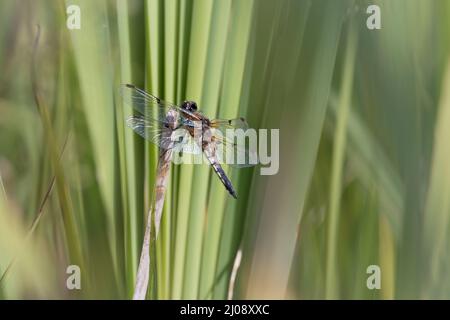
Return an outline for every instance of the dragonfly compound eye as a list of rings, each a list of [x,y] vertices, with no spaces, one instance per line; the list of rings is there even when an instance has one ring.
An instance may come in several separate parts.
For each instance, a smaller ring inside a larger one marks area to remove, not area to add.
[[[191,101],[186,101],[182,103],[181,108],[186,110],[189,111],[196,111],[197,109],[197,104],[195,102]]]

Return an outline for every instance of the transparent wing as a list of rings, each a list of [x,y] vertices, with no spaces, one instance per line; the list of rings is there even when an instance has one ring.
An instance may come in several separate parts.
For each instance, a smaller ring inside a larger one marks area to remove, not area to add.
[[[159,146],[164,149],[172,148],[172,141],[170,138],[171,134],[171,130],[165,127],[160,125],[152,119],[142,116],[129,116],[126,121],[127,125],[143,138]]]
[[[127,125],[143,138],[155,144],[164,149],[172,149],[176,152],[180,152],[192,154],[198,154],[202,152],[201,148],[195,142],[187,130],[181,127],[175,130],[162,126],[157,122],[144,116],[138,115],[140,116],[130,116],[126,121]]]
[[[131,106],[138,112],[146,117],[146,118],[165,123],[167,122],[166,117],[169,111],[173,110],[177,111],[179,116],[181,109],[174,104],[164,101],[158,98],[131,84],[126,84],[120,86],[120,93],[124,102]]]
[[[248,125],[244,117],[238,117],[240,118],[230,119],[215,119],[211,120],[211,126],[212,128],[225,129],[241,129],[246,130],[248,129]]]
[[[246,141],[244,135],[230,135],[226,136],[222,135],[220,131],[215,131],[213,139],[216,144],[216,154],[218,158],[220,163],[224,163],[237,168],[250,167],[255,165],[258,163],[258,159],[256,150],[256,146],[251,146],[250,141]],[[244,134],[245,132],[243,129],[242,131]]]

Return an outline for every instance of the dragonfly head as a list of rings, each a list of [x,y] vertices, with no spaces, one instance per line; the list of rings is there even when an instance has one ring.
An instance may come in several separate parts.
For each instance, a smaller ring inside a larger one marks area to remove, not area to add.
[[[192,112],[197,111],[197,104],[195,102],[191,101],[186,101],[182,103],[181,108],[187,111]]]

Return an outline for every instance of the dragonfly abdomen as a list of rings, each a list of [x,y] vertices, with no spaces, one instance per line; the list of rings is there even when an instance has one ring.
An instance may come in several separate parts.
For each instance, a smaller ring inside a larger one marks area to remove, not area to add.
[[[215,172],[229,193],[236,199],[237,199],[237,195],[234,189],[230,180],[229,180],[221,166],[217,160],[217,158],[215,155],[215,149],[209,144],[204,142],[203,149],[206,157],[209,161]]]
[[[237,199],[237,195],[233,187],[231,182],[226,175],[220,164],[216,163],[211,163],[212,167],[227,190],[235,199]]]
[[[233,187],[231,182],[226,175],[220,164],[217,159],[215,146],[214,144],[203,141],[203,143],[202,147],[206,157],[209,161],[213,168],[213,169],[227,190],[235,199],[237,199],[237,195]]]

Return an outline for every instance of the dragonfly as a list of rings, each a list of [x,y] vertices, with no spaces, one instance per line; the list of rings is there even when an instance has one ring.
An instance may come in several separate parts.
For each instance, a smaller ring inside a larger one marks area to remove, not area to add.
[[[228,129],[234,130],[239,129],[244,132],[249,129],[245,119],[241,117],[233,119],[209,119],[199,110],[196,101],[185,101],[180,104],[175,104],[161,99],[132,84],[123,84],[120,90],[124,102],[132,106],[136,112],[125,120],[127,125],[143,138],[157,145],[163,151],[169,150],[180,153],[195,154],[204,154],[212,168],[230,195],[237,199],[237,194],[230,180],[220,164],[225,163],[237,168],[249,167],[258,164],[256,152],[245,144],[245,139],[235,139],[226,134]],[[233,158],[228,158],[229,154]]]

